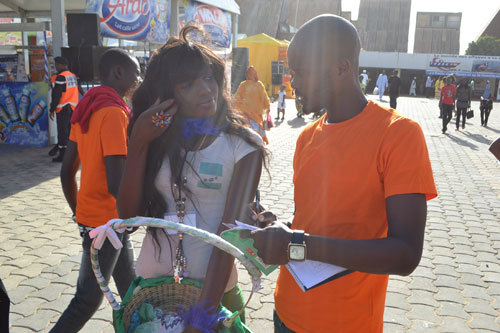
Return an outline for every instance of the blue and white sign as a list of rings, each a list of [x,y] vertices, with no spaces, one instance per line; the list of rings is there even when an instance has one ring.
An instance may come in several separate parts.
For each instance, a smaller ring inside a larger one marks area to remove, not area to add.
[[[170,4],[169,0],[86,0],[86,13],[97,13],[100,18],[100,27],[101,35],[106,37],[117,38],[140,41],[147,41],[162,43],[167,41],[169,33],[170,11]]]
[[[189,0],[189,6],[185,6],[185,18],[184,20],[185,24],[194,23],[203,27],[203,28],[210,36],[209,44],[214,47],[229,48],[231,44],[231,17],[229,13],[219,8],[197,2],[197,1]]]

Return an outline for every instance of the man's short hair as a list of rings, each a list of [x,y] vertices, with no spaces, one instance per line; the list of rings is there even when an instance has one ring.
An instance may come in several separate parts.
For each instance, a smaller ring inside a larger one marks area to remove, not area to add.
[[[104,53],[101,57],[99,64],[99,76],[101,80],[103,80],[108,77],[114,67],[119,66],[125,66],[134,64],[132,57],[128,52],[122,49],[116,48],[112,48]]]
[[[54,58],[55,63],[63,65],[69,65],[69,62],[67,58],[60,56],[58,56]]]

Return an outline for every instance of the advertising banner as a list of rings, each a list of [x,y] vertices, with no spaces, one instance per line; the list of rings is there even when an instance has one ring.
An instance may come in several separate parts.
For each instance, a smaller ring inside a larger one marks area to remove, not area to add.
[[[431,75],[438,75],[442,76],[454,73],[457,76],[462,76],[482,78],[500,78],[500,57],[486,56],[449,55],[430,55],[428,61],[428,65],[426,69],[426,74]]]
[[[14,82],[6,82],[0,84],[0,143],[13,144],[31,146],[46,146],[48,143],[48,119],[47,84],[43,82],[30,83]]]
[[[148,41],[160,43],[164,43],[168,39],[170,18],[170,0],[86,0],[86,13],[97,13],[100,18],[100,29],[101,35],[106,37],[117,38],[140,41]]]
[[[183,21],[187,24],[192,22],[203,27],[203,28],[210,36],[210,41],[202,41],[206,44],[216,47],[225,48],[229,48],[231,44],[231,17],[229,13],[216,7],[211,6],[190,0],[185,7],[185,16]]]

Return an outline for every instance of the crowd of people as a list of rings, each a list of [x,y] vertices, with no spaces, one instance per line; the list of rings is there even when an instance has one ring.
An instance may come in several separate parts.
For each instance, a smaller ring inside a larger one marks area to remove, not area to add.
[[[288,49],[288,63],[293,74],[292,85],[305,114],[324,112],[319,119],[306,127],[298,138],[293,162],[295,211],[292,223],[286,223],[254,201],[262,172],[267,171],[270,156],[265,128],[270,115],[270,100],[253,66],[248,68],[246,77],[232,98],[227,92],[224,61],[206,46],[188,38],[193,26],[183,27],[179,37],[172,37],[152,55],[142,80],[138,60],[124,50],[112,49],[103,54],[99,64],[100,85],[86,92],[80,102],[75,102],[76,86],[64,58],[56,58],[59,73],[54,77],[52,116],[55,112],[61,131],[58,144],[50,153],[62,161],[61,172],[62,189],[82,239],[82,257],[74,297],[50,332],[78,332],[99,308],[103,295],[93,274],[91,260],[91,231],[113,219],[140,216],[166,218],[219,235],[237,220],[259,220],[261,228],[247,233],[265,264],[283,264],[313,260],[346,268],[349,273],[304,293],[286,266],[281,267],[275,289],[274,329],[277,333],[343,331],[382,332],[388,275],[410,275],[421,260],[427,213],[427,201],[438,196],[423,131],[418,124],[395,111],[401,90],[401,80],[396,70],[388,79],[384,71],[376,81],[380,101],[388,88],[390,108],[366,99],[367,72],[359,73],[360,40],[356,28],[348,21],[336,15],[320,15],[305,23],[296,33]],[[222,319],[217,309],[224,307],[233,313],[245,305],[233,257],[192,237],[156,228],[147,228],[136,264],[128,232],[117,234],[123,248],[117,250],[107,239],[99,252],[99,260],[104,279],[115,279],[119,294],[123,299],[134,277],[155,278],[164,276],[187,277],[203,283],[199,304],[206,319],[215,325],[207,328],[197,320],[187,321],[184,333],[216,330]],[[444,134],[456,106],[458,128],[460,119],[464,128],[471,97],[470,82],[463,80],[454,85],[451,76],[439,90]],[[486,127],[493,99],[488,95],[482,101],[481,122]],[[284,120],[286,106],[284,86],[278,96],[278,119]],[[248,332],[244,314],[233,332]],[[415,77],[410,88],[410,95],[415,94]],[[75,177],[81,165],[80,184]],[[426,83],[426,94],[434,88]]]

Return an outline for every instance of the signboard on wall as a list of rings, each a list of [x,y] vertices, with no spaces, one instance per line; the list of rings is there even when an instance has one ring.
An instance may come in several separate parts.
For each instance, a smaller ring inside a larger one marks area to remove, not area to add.
[[[100,18],[100,29],[101,35],[106,37],[117,38],[140,41],[147,41],[163,43],[168,39],[170,19],[170,0],[86,0],[86,13],[97,13]]]
[[[500,78],[500,57],[486,56],[437,55],[429,55],[428,64],[426,70],[426,74],[431,75],[437,75],[441,76],[445,75],[454,74],[458,76],[462,76],[482,78]]]
[[[209,44],[215,47],[229,48],[231,44],[231,15],[227,12],[219,8],[197,2],[193,0],[190,0],[186,6],[185,4],[185,16],[183,21],[187,24],[194,23],[202,27],[209,35]]]
[[[28,83],[16,82],[5,82],[0,85],[0,143],[13,144],[29,146],[46,146],[48,143],[48,119],[47,84],[44,82]]]

